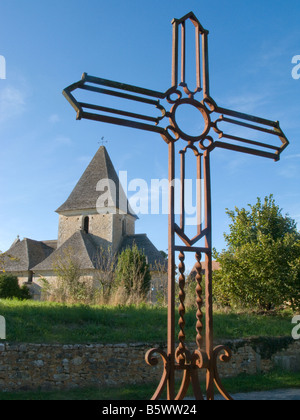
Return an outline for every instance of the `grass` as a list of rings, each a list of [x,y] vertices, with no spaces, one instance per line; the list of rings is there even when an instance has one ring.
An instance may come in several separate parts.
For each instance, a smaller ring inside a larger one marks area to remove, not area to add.
[[[6,317],[7,342],[80,344],[91,343],[115,344],[123,342],[146,342],[153,343],[166,342],[167,309],[145,305],[139,305],[112,307],[104,306],[66,305],[56,303],[9,300],[0,300],[0,315]],[[246,338],[256,336],[274,337],[290,335],[292,327],[291,320],[293,316],[292,312],[287,311],[274,315],[257,315],[248,313],[229,313],[215,312],[215,335],[216,339]],[[119,388],[89,389],[81,389],[69,391],[0,393],[0,400],[147,400],[154,391],[157,384],[148,385],[126,386]],[[268,374],[251,376],[243,375],[233,379],[224,380],[225,387],[232,393],[285,388],[300,388],[300,373],[295,374],[284,372],[275,371]],[[195,311],[188,310],[186,316],[186,329],[187,341],[193,341],[195,337]]]
[[[143,384],[145,385],[126,386],[119,388],[89,389],[81,389],[66,391],[30,392],[0,393],[0,400],[88,400],[109,401],[118,400],[129,401],[148,400],[151,396],[151,392],[154,392],[156,385]],[[277,370],[263,375],[241,375],[236,378],[231,378],[223,380],[226,389],[232,394],[243,392],[261,391],[278,389],[293,388],[300,388],[300,373],[293,373],[278,371]]]
[[[55,303],[26,301],[22,302],[15,300],[0,300],[0,314],[6,318],[7,342],[80,344],[91,343],[111,344],[135,342],[146,342],[157,343],[166,341],[167,308],[154,307],[147,305],[120,306],[116,307],[102,306],[66,305]],[[293,315],[290,311],[275,315],[263,315],[215,312],[214,322],[216,339],[246,338],[256,336],[276,337],[281,336],[290,336],[292,328],[291,321]],[[187,341],[195,341],[195,311],[188,310],[186,316],[186,329]]]

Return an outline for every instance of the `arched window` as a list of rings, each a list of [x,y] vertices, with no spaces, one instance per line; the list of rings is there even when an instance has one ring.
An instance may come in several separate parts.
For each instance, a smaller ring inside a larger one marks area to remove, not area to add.
[[[84,227],[83,229],[86,234],[90,233],[89,232],[89,218],[88,216],[84,218]]]

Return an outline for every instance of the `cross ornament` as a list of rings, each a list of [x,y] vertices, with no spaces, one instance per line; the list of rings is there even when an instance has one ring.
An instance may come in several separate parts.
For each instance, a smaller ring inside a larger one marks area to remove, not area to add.
[[[139,129],[160,134],[169,147],[169,161],[168,288],[168,347],[166,352],[156,348],[149,351],[146,355],[146,362],[152,366],[157,365],[161,356],[164,366],[161,382],[152,398],[158,401],[166,387],[168,400],[183,400],[191,383],[196,400],[205,400],[199,381],[198,372],[203,369],[206,371],[206,400],[214,400],[216,387],[226,400],[233,399],[222,384],[218,371],[217,361],[230,362],[232,355],[230,349],[224,346],[213,347],[212,228],[210,154],[217,148],[278,160],[289,143],[278,122],[269,120],[235,111],[218,106],[210,95],[208,52],[208,34],[194,14],[191,12],[182,18],[173,20],[172,65],[172,85],[165,93],[91,76],[84,73],[80,81],[66,88],[62,93],[76,111],[78,120],[86,119]],[[192,353],[186,345],[185,326],[185,255],[189,252],[194,252],[196,261],[195,267],[196,295],[196,339],[197,349]],[[197,225],[193,237],[189,236],[186,229],[185,189],[186,171],[186,158],[189,151],[196,157],[197,182]],[[187,52],[186,31],[189,20],[195,27],[196,87],[193,91],[186,81]],[[186,132],[178,120],[178,113],[186,104],[196,109],[199,115],[199,133],[192,135]],[[118,109],[75,99],[75,91],[80,92],[85,91],[103,98],[111,97],[120,103]],[[181,188],[180,195],[180,220],[177,224],[175,214],[175,201],[177,197],[174,185],[176,162],[176,148],[179,148]],[[176,253],[179,253],[179,333],[178,337],[179,345],[175,346],[175,315]],[[123,107],[124,103],[131,103],[153,109],[153,115],[129,111],[127,106]],[[205,254],[205,326],[203,321],[202,254]],[[175,371],[182,371],[182,381],[179,390],[175,389]],[[204,245],[200,247],[199,240],[204,240]],[[202,100],[197,99],[202,94]]]

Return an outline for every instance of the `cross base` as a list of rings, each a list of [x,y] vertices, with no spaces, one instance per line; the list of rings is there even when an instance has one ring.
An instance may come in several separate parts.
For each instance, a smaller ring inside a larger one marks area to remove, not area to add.
[[[225,389],[221,381],[218,371],[218,359],[222,362],[229,363],[232,356],[231,350],[227,347],[222,345],[215,348],[212,352],[211,358],[208,353],[198,349],[191,353],[186,347],[183,351],[178,348],[176,352],[176,359],[175,363],[171,363],[171,357],[161,350],[156,348],[149,350],[145,357],[147,364],[151,366],[157,366],[159,362],[158,355],[160,356],[164,364],[164,371],[160,383],[151,400],[159,400],[164,390],[167,388],[168,396],[168,400],[175,400],[179,401],[184,399],[191,385],[193,390],[194,396],[197,401],[210,400],[215,400],[215,386],[223,397],[227,400],[234,400]],[[182,371],[183,375],[181,385],[177,395],[175,395],[175,385],[173,379],[175,371]],[[199,370],[206,370],[206,399],[204,396],[200,385],[199,374]]]

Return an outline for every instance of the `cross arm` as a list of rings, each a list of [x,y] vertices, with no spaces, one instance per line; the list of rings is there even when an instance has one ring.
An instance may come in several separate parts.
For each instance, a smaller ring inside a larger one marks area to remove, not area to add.
[[[63,90],[63,94],[68,101],[76,111],[78,120],[83,119],[98,121],[150,131],[158,133],[164,136],[168,132],[163,128],[158,126],[159,122],[166,116],[166,109],[161,105],[160,100],[166,98],[169,92],[164,93],[135,86],[96,77],[84,73],[80,81],[71,85]],[[120,109],[113,108],[97,104],[90,101],[80,101],[76,99],[73,93],[76,89],[82,92],[96,93],[118,99],[120,105]],[[145,105],[145,108],[157,108],[162,114],[157,116],[128,111],[128,101],[132,103]],[[126,103],[125,107],[123,99]]]
[[[212,124],[214,131],[219,135],[219,139],[213,143],[212,147],[215,148],[217,147],[225,149],[272,159],[276,161],[280,160],[280,155],[289,144],[289,142],[282,130],[278,121],[274,121],[220,107],[219,107],[211,100],[207,99],[212,110],[217,113],[221,114],[219,118]]]

